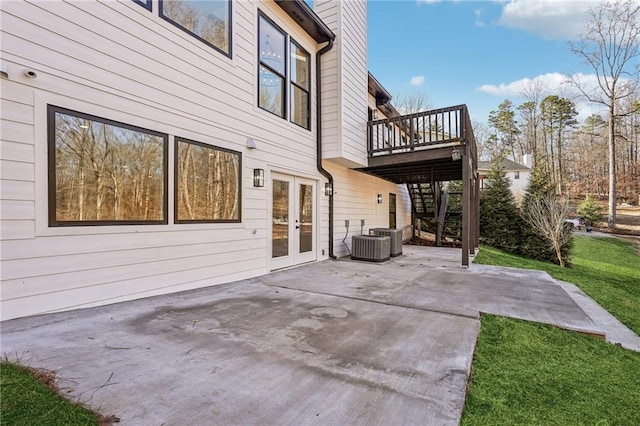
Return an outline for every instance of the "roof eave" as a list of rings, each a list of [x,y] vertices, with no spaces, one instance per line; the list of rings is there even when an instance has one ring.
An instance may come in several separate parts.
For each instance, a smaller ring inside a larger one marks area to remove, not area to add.
[[[384,88],[370,72],[368,72],[368,85],[370,94],[375,97],[376,101],[376,106],[380,106],[385,104],[389,102],[392,98],[391,94]]]
[[[321,43],[330,41],[335,39],[335,35],[329,28],[315,13],[303,0],[274,0],[276,4],[305,30],[316,42]]]

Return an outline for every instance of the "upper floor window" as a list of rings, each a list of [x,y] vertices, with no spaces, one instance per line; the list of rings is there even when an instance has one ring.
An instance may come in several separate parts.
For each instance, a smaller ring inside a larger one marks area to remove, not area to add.
[[[216,147],[176,137],[175,146],[175,159],[176,163],[175,182],[175,223],[202,222],[240,222],[241,200],[241,153]]]
[[[150,0],[132,0],[135,2],[141,5],[147,9],[151,11],[152,9],[152,1]]]
[[[310,55],[270,20],[260,13],[259,20],[259,78],[258,103],[259,107],[290,121],[306,129],[310,129]]]
[[[225,54],[231,57],[231,0],[160,0],[160,16],[190,34]]]
[[[49,105],[48,110],[49,188],[49,222],[51,226],[72,225],[149,224],[167,224],[167,135],[133,126]]]
[[[514,179],[518,179],[520,178],[520,174],[519,171],[515,171],[514,174]]]
[[[290,67],[291,71],[290,75],[291,85],[291,115],[290,120],[302,127],[310,129],[310,98],[309,94],[310,76],[310,57],[308,53],[300,47],[294,41],[290,41]]]

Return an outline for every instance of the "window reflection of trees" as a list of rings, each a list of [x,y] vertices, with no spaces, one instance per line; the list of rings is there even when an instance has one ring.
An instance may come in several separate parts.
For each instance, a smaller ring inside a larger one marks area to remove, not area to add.
[[[91,221],[162,221],[165,217],[164,204],[164,153],[165,137],[68,114],[55,112],[55,222]]]
[[[229,53],[229,31],[230,17],[229,0],[198,0],[194,1],[190,0],[163,0],[161,3],[161,14],[188,31],[196,35],[224,52]]]
[[[177,221],[183,221],[197,220],[204,221],[240,221],[240,154],[180,140],[177,144],[177,172],[176,187]]]
[[[283,105],[285,97],[284,90],[284,79],[281,77],[271,72],[266,67],[260,66],[261,83],[259,89],[259,106],[279,116],[284,116],[284,109]],[[264,82],[269,80],[269,85]]]
[[[274,179],[273,182],[272,206],[273,204],[272,219],[272,258],[286,256],[289,254],[288,248],[289,234],[289,182]]]
[[[299,207],[300,215],[299,219],[300,233],[300,243],[299,252],[303,253],[312,251],[313,235],[313,186],[302,184],[300,186]]]

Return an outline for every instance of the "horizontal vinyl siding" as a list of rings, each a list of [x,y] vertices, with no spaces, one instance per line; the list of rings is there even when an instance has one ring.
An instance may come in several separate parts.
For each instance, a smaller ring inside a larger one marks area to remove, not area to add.
[[[341,37],[337,30],[340,24],[340,4],[334,0],[320,0],[314,2],[314,11],[330,29],[337,35],[332,48],[321,57],[321,91],[322,111],[321,109],[323,158],[335,158],[342,156],[342,133],[341,112],[342,108],[341,81],[341,72],[340,65],[342,60],[341,53]]]
[[[343,77],[343,147],[344,157],[360,165],[366,166],[367,162],[366,137],[368,78],[367,69],[366,4],[363,0],[343,2],[343,18],[344,22],[342,27],[344,52],[342,73]]]
[[[336,128],[336,131],[323,131],[323,158],[336,160],[355,167],[367,165],[366,136],[367,106],[367,92],[366,13],[366,4],[362,1],[322,1],[316,3],[315,10],[324,21],[337,35],[334,47],[325,57],[323,68],[323,126],[328,129]]]
[[[0,112],[2,110],[0,152],[0,238],[5,239],[34,238],[35,234],[35,157],[33,133],[33,95],[20,90],[18,85],[2,78],[0,96]]]
[[[222,283],[267,273],[269,189],[252,187],[253,168],[276,170],[318,179],[320,192],[323,182],[316,169],[315,123],[315,91],[311,91],[312,132],[257,108],[256,24],[258,7],[286,31],[312,56],[310,87],[315,87],[313,62],[318,45],[272,2],[233,2],[232,60],[160,18],[155,9],[152,13],[133,2],[3,2],[2,11],[3,60],[8,66],[9,80],[2,79],[2,148],[0,152],[1,201],[0,218],[2,266],[2,319],[77,307],[90,306]],[[173,224],[173,162],[169,161],[169,225],[47,227],[47,158],[46,103],[237,151],[242,152],[242,223],[222,224]],[[328,247],[326,210],[328,201],[323,197],[319,206],[323,226],[318,247]],[[28,80],[23,74],[24,69],[36,70],[37,78]],[[245,149],[247,137],[256,140],[257,150]]]

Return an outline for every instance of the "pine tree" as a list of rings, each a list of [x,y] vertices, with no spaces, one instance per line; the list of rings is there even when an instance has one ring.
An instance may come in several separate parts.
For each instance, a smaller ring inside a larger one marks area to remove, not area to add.
[[[592,197],[587,197],[579,206],[576,213],[584,218],[588,226],[594,226],[597,222],[601,220],[603,215],[602,209],[595,201]]]
[[[480,237],[484,244],[513,253],[519,253],[520,231],[524,222],[517,212],[515,201],[510,189],[510,183],[504,170],[501,166],[501,158],[499,157],[493,160],[487,178],[488,187],[482,192],[480,200]]]

